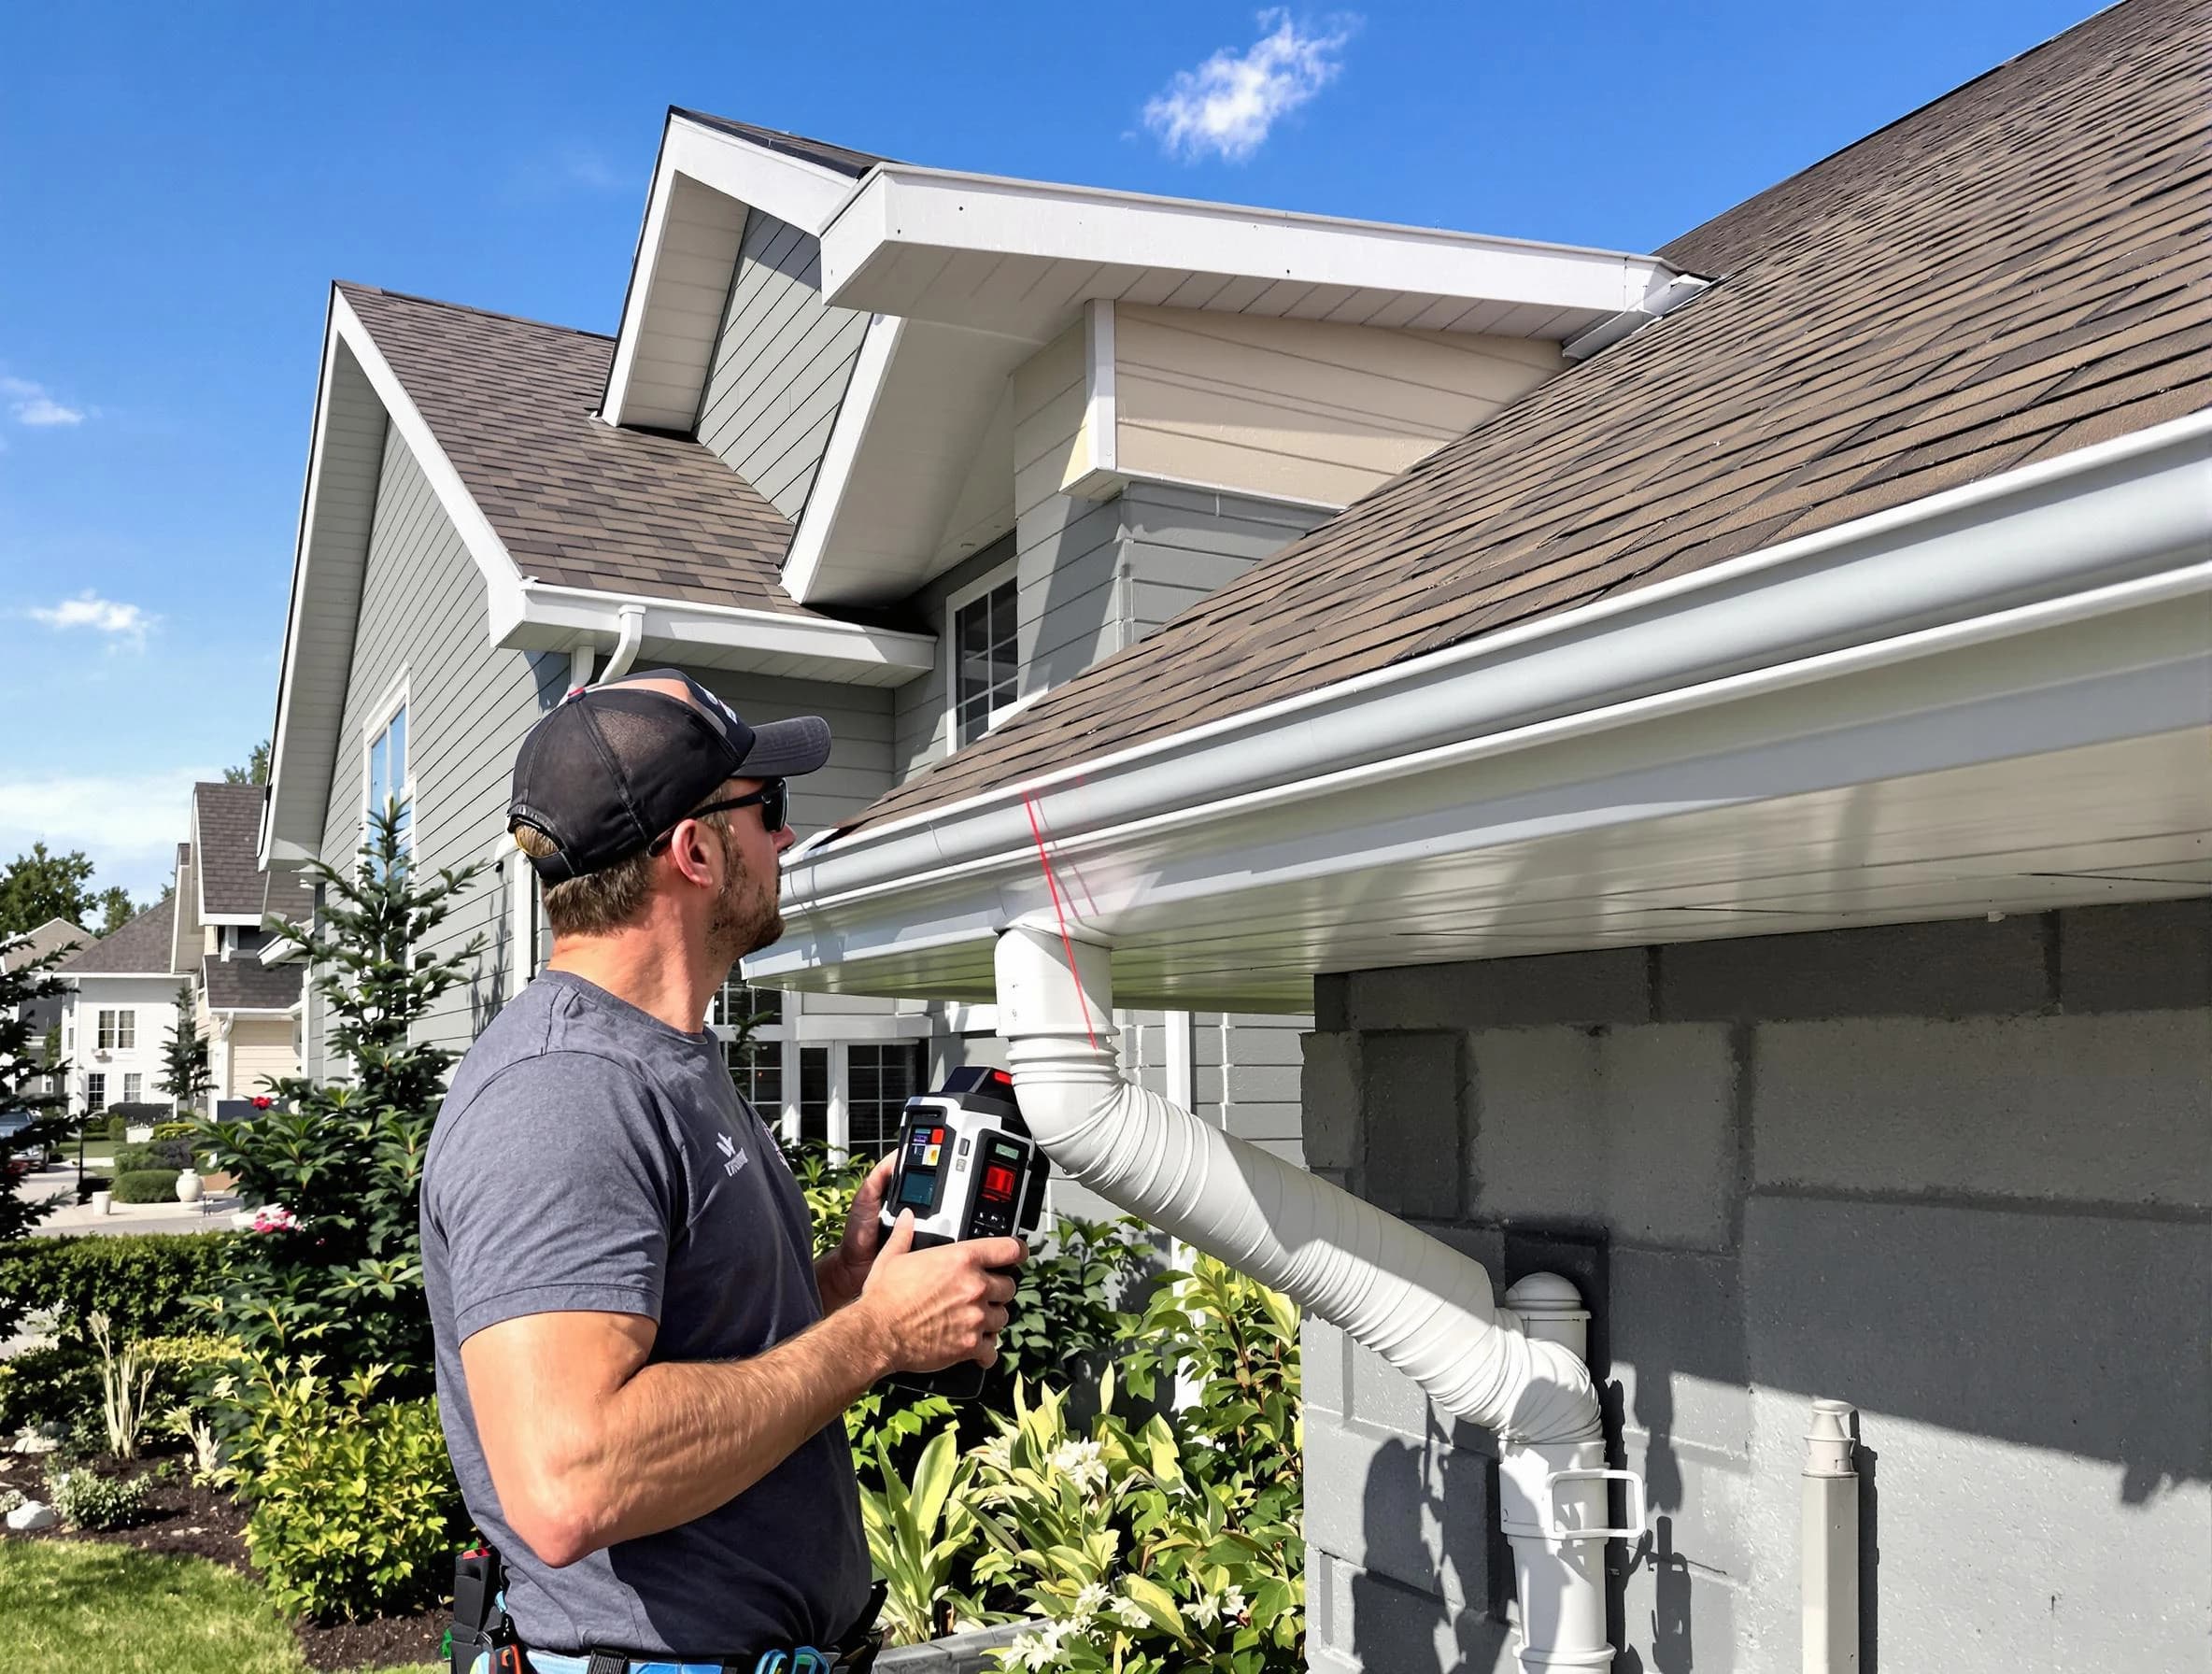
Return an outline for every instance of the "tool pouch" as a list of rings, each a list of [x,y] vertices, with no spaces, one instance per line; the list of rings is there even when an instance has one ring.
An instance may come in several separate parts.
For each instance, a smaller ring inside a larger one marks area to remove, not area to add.
[[[522,1647],[503,1605],[503,1569],[497,1553],[487,1545],[458,1554],[455,1568],[453,1620],[446,1640],[451,1674],[527,1674]]]

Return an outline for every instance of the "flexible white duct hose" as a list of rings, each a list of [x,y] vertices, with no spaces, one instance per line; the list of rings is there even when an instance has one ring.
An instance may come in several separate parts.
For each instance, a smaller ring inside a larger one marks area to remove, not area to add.
[[[1073,972],[1059,932],[1019,926],[1001,936],[996,951],[1000,1034],[1006,1038],[1022,1115],[1056,1167],[1124,1209],[1286,1295],[1373,1350],[1423,1388],[1441,1410],[1495,1430],[1504,1441],[1532,1444],[1588,1442],[1601,1437],[1598,1399],[1586,1366],[1566,1346],[1527,1337],[1517,1316],[1494,1303],[1491,1276],[1476,1262],[1368,1203],[1121,1079],[1109,1038],[1112,1006],[1109,950],[1089,942],[1073,941]]]

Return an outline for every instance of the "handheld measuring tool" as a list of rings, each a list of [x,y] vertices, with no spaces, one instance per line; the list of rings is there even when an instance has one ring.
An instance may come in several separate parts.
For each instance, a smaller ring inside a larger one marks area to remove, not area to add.
[[[919,1249],[971,1238],[1029,1236],[1040,1223],[1050,1162],[1032,1140],[1015,1104],[1012,1078],[1005,1071],[971,1066],[953,1071],[940,1091],[910,1097],[903,1111],[896,1168],[881,1212],[886,1234],[901,1212],[912,1210],[915,1219],[914,1247]],[[893,1374],[892,1383],[957,1398],[971,1398],[981,1391],[985,1369],[969,1361],[932,1374]]]

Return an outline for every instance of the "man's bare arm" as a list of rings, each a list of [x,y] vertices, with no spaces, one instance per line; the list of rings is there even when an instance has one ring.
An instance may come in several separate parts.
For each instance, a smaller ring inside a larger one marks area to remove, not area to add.
[[[543,1561],[560,1568],[607,1545],[691,1522],[752,1486],[888,1370],[933,1370],[969,1358],[991,1365],[1014,1282],[989,1268],[1013,1268],[1028,1254],[1018,1240],[984,1240],[913,1253],[911,1217],[905,1217],[877,1257],[859,1300],[760,1355],[741,1361],[645,1364],[657,1333],[653,1321],[632,1314],[570,1312],[520,1316],[477,1332],[462,1343],[461,1355],[481,1445],[507,1523]]]

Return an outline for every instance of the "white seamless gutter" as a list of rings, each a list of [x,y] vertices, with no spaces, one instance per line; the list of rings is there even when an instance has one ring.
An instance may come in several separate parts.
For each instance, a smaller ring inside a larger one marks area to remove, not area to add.
[[[1423,753],[1868,645],[2017,612],[2021,620],[2050,614],[2024,609],[2176,570],[2212,550],[2212,412],[2205,412],[1910,504],[1684,576],[1091,760],[1085,760],[809,848],[785,870],[785,900],[792,937],[751,962],[765,976],[820,964],[804,947],[809,915],[890,898],[917,883],[1035,861],[1030,806],[1056,844],[1170,815],[1195,824],[1212,808],[1270,790],[1291,800],[1324,789],[1330,775],[1401,762],[1416,772]]]
[[[882,672],[894,684],[917,676],[933,667],[937,647],[934,636],[836,620],[826,617],[695,603],[567,587],[525,578],[517,584],[512,615],[493,617],[491,631],[496,644],[516,645],[533,627],[564,636],[589,635],[618,650],[626,636],[740,649],[765,657],[796,657]],[[814,677],[834,679],[841,675],[827,667]]]

